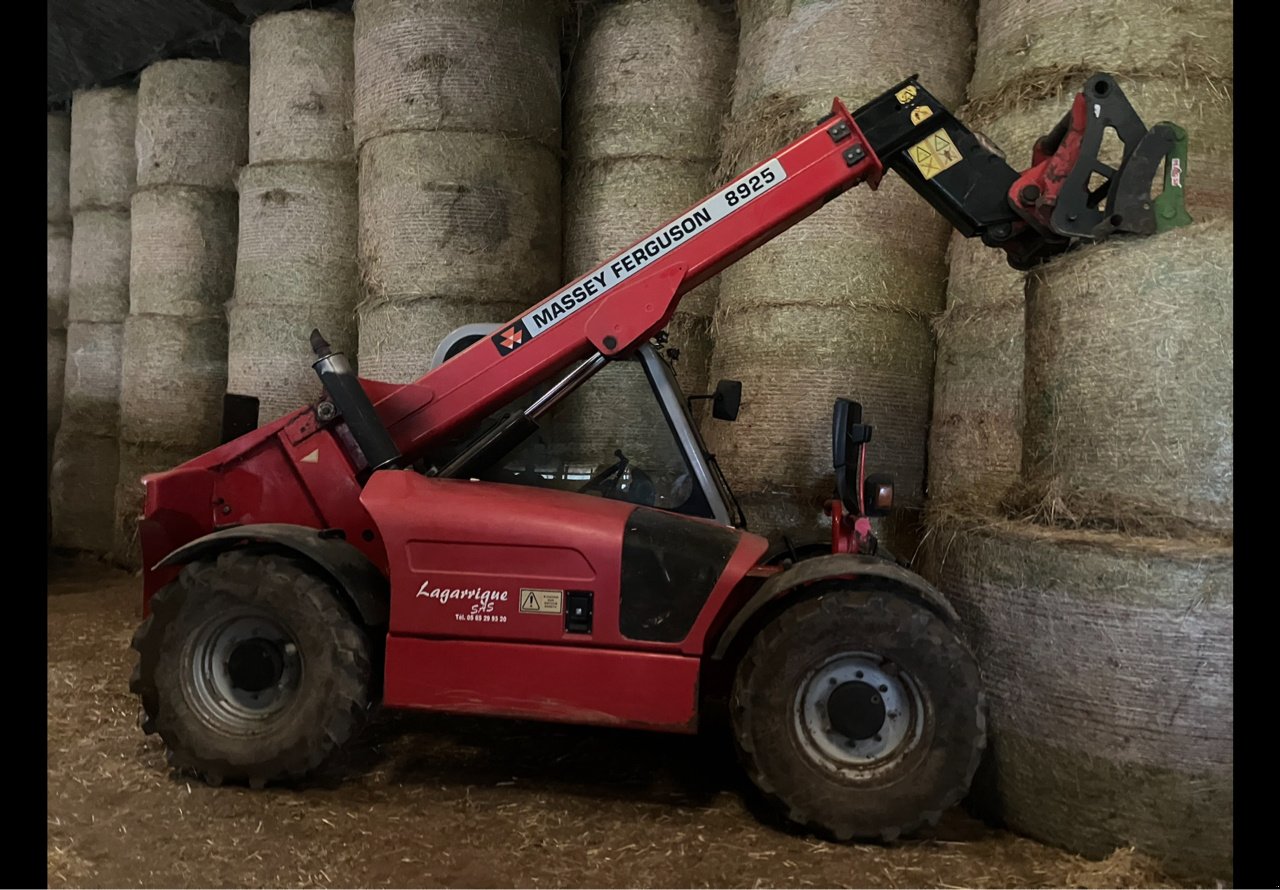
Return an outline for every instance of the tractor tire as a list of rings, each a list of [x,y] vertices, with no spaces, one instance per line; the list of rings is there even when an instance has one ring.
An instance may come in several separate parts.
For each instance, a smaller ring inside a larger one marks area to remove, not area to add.
[[[730,714],[739,753],[752,782],[790,821],[838,840],[893,840],[931,824],[967,793],[986,744],[985,702],[977,663],[967,647],[938,615],[903,595],[881,589],[854,589],[841,582],[825,582],[812,596],[788,608],[760,630],[739,662],[730,699]]]
[[[260,788],[270,782],[298,779],[312,772],[361,729],[369,710],[371,677],[370,642],[329,583],[313,573],[306,562],[278,554],[236,550],[185,566],[176,580],[153,595],[150,614],[137,631],[132,644],[140,656],[130,686],[141,699],[143,731],[158,733],[166,744],[172,766],[194,772],[213,786],[229,780]]]

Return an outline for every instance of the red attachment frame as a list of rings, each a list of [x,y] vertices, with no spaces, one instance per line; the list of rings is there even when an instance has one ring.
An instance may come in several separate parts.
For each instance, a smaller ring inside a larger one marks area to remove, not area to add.
[[[1015,180],[1008,193],[1009,202],[1033,225],[1045,232],[1052,232],[1051,218],[1066,180],[1079,161],[1087,122],[1087,103],[1084,94],[1080,93],[1076,97],[1068,115],[1051,133],[1037,140],[1034,146],[1032,165]]]

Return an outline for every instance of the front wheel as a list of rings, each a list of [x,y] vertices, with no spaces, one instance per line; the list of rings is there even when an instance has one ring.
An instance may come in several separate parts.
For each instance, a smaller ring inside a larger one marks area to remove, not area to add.
[[[233,551],[220,554],[215,561],[188,564],[175,581],[158,591],[151,601],[151,613],[135,634],[133,646],[140,654],[130,689],[142,699],[144,731],[158,733],[167,745],[173,765],[194,771],[213,785],[226,780],[247,782],[255,788],[276,780],[300,778],[314,770],[360,729],[368,709],[371,671],[369,639],[341,604],[336,591],[303,561],[280,555]]]
[[[907,597],[892,591],[853,589],[833,581],[776,617],[752,642],[737,669],[730,708],[738,748],[751,779],[790,820],[842,840],[861,839],[893,840],[937,819],[966,794],[985,747],[985,707],[975,658],[940,617]]]

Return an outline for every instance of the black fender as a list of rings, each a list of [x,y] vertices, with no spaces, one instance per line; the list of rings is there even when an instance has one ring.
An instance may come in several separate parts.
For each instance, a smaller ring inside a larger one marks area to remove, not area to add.
[[[254,545],[267,544],[305,558],[330,579],[345,595],[364,623],[370,627],[382,627],[387,624],[389,613],[389,582],[383,574],[364,554],[351,544],[339,538],[322,536],[321,532],[313,528],[284,523],[265,523],[223,529],[196,539],[171,552],[158,563],[156,568],[184,564],[228,550]]]
[[[790,558],[793,550],[799,558],[797,561],[812,558],[817,555],[830,554],[831,550],[830,534],[819,536],[779,536],[776,540],[770,536],[770,547],[760,559],[761,565],[777,565],[784,559]]]
[[[894,562],[879,557],[856,554],[830,554],[803,560],[782,572],[770,577],[736,614],[722,633],[712,653],[712,659],[724,659],[737,638],[749,625],[753,617],[768,605],[794,590],[824,580],[838,578],[871,579],[887,582],[889,586],[913,596],[955,628],[959,626],[959,616],[943,594],[921,577]]]

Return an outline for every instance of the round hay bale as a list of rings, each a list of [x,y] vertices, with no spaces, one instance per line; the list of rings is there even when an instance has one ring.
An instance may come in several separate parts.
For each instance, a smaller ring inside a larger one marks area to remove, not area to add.
[[[464,324],[477,323],[499,324],[523,313],[529,306],[524,302],[487,303],[443,298],[424,298],[413,301],[364,303],[359,308],[359,375],[366,378],[394,383],[407,383],[416,380],[429,370],[432,356],[444,336]]]
[[[890,176],[879,191],[856,189],[730,268],[722,275],[710,377],[744,381],[744,409],[737,424],[708,426],[709,442],[738,490],[797,501],[807,515],[816,515],[832,489],[829,433],[832,398],[843,395],[862,401],[875,431],[868,466],[894,474],[900,508],[921,503],[934,347],[926,320],[942,308],[948,224],[902,181]],[[833,95],[855,108],[914,71],[941,102],[957,105],[971,72],[972,5],[952,0],[932,0],[912,13],[911,27],[903,28],[900,10],[861,0],[818,0],[800,5],[778,0],[740,1],[740,47],[731,116],[725,127],[719,172],[726,180],[798,136],[830,110]]]
[[[989,705],[988,779],[974,791],[1015,831],[1098,858],[1128,844],[1162,859],[1170,870],[1198,881],[1230,880],[1232,867],[1233,615],[1233,561],[1230,547],[1047,529],[1028,524],[993,521],[981,527],[943,526],[926,544],[926,567],[956,607],[982,668]]]
[[[1024,340],[1024,306],[1020,292],[1012,297],[983,303],[955,302],[933,324],[937,345],[932,415],[929,437],[928,494],[932,501],[973,508],[994,508],[1018,478],[1021,465],[1022,379]],[[953,249],[953,270],[965,265],[969,256],[959,256]]]
[[[65,223],[47,223],[47,327],[51,329],[65,327],[69,298],[71,267],[72,227]]]
[[[160,314],[178,316],[222,315],[224,302],[231,296],[235,281],[237,226],[237,195],[195,188],[172,187],[138,191],[132,202],[132,244],[130,274],[131,310],[134,314]]]
[[[68,317],[69,321],[122,322],[130,307],[130,289],[131,220],[128,210],[85,210],[77,211],[71,245]]]
[[[887,177],[875,193],[866,188],[850,191],[720,274],[720,306],[781,302],[796,305],[812,300],[823,305],[844,305],[854,312],[865,306],[890,308],[926,318],[943,309],[946,275],[945,255],[951,226],[897,177]]]
[[[231,191],[237,169],[247,161],[248,72],[245,67],[227,62],[183,59],[156,62],[142,72],[139,86],[136,142],[138,186],[181,185]]]
[[[66,330],[52,329],[47,330],[46,370],[47,374],[47,444],[51,451],[55,436],[61,421],[63,405],[66,356]]]
[[[357,188],[355,164],[284,163],[244,167],[239,178],[239,235],[236,248],[235,298],[245,304],[319,305],[352,310],[357,300],[359,285],[356,257],[357,217]]]
[[[100,554],[108,553],[112,548],[114,491],[119,455],[119,447],[115,436],[98,434],[89,430],[67,427],[60,431],[55,444],[50,479],[50,505],[52,516],[52,536],[54,546]]]
[[[73,321],[68,327],[66,339],[66,354],[62,428],[102,435],[112,435],[118,430],[119,418],[123,339],[122,324],[116,323]]]
[[[560,282],[560,164],[554,152],[530,145],[518,146],[503,137],[456,133],[404,132],[378,138],[363,146],[359,167],[359,252],[364,292],[368,298],[437,297],[484,302],[517,302],[527,306],[547,296]]]
[[[67,223],[71,218],[69,190],[70,142],[70,120],[68,114],[48,113],[47,121],[47,223]]]
[[[137,115],[137,91],[130,86],[75,91],[71,117],[70,199],[72,212],[87,208],[102,209],[127,209],[136,182],[137,162],[135,151],[135,134]]]
[[[124,324],[124,355],[120,389],[121,438],[127,441],[193,449],[195,454],[217,445],[220,433],[223,401],[227,376],[227,324],[224,317],[182,318],[165,315],[131,315]]]
[[[1051,261],[1031,276],[1027,287],[1026,404],[1023,459],[1024,501],[1040,515],[1053,521],[1157,534],[1194,528],[1230,531],[1233,511],[1233,224],[1227,220],[1184,228],[1146,239],[1116,239]]]
[[[929,0],[904,20],[902,9],[870,0],[814,0],[802,4],[787,0],[739,0],[738,9],[741,18],[737,72],[734,84],[731,127],[741,131],[751,117],[767,121],[780,105],[792,105],[802,131],[830,110],[832,97],[840,97],[852,110],[913,73],[919,73],[923,84],[943,103],[954,108],[962,98],[973,67],[971,44],[974,33],[974,5],[964,0]],[[765,150],[740,159],[743,167],[781,147],[787,142],[773,140]],[[761,134],[769,140],[776,134],[768,132]]]
[[[141,568],[141,551],[137,528],[138,521],[143,511],[145,491],[140,479],[147,474],[169,470],[197,456],[207,449],[199,448],[178,448],[155,444],[120,441],[118,473],[113,477],[112,519],[110,556],[114,562],[132,571]]]
[[[353,118],[353,21],[350,15],[332,10],[300,10],[265,15],[254,21],[250,34],[249,136],[248,155],[251,165],[272,161],[318,160],[323,161],[354,161]]]
[[[355,75],[354,99],[356,149],[377,136],[413,130],[499,134],[535,142],[553,150],[559,150],[561,105],[558,4],[552,0],[493,0],[479,4],[468,0],[360,0],[355,5],[354,57]],[[531,147],[517,143],[511,153],[524,153]]]
[[[809,515],[817,516],[833,489],[830,431],[832,405],[836,397],[850,397],[864,404],[864,419],[876,428],[866,459],[869,470],[893,474],[899,507],[917,506],[922,498],[924,442],[932,380],[933,346],[927,323],[913,314],[877,306],[824,305],[817,302],[743,302],[727,305],[723,299],[716,318],[716,346],[710,379],[728,377],[743,381],[742,411],[734,424],[713,423],[704,428],[710,450],[716,454],[735,490],[749,494],[792,500]]]
[[[312,329],[318,328],[335,349],[343,351],[355,363],[356,322],[353,310],[317,304],[246,304],[237,300],[228,305],[229,330],[228,373],[227,392],[258,397],[260,426],[315,400],[321,394],[321,386],[311,366],[315,358],[310,347],[309,336]]]
[[[567,149],[573,161],[642,157],[705,161],[716,157],[721,117],[728,104],[733,71],[736,31],[730,11],[723,4],[701,0],[627,0],[590,8],[573,58],[566,116]],[[693,201],[668,209],[679,211]],[[705,187],[692,197],[702,197]]]
[[[969,95],[981,98],[1020,80],[1057,75],[1068,69],[1088,74],[1116,69],[1129,73],[1192,79],[1206,75],[1230,79],[1233,71],[1233,13],[1231,5],[1213,0],[1188,0],[1172,4],[1159,0],[1036,0],[983,0],[980,6],[977,37],[977,60]]]

